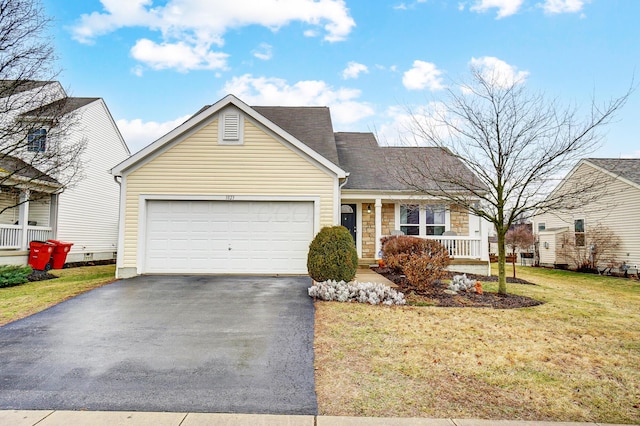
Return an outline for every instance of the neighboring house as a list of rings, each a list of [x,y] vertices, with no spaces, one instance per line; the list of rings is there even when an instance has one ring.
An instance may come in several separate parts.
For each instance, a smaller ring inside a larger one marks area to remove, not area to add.
[[[324,107],[251,107],[230,94],[213,105],[205,107],[183,124],[113,168],[111,173],[121,180],[120,225],[117,277],[127,277],[148,273],[219,273],[306,274],[307,247],[321,227],[341,224],[349,228],[355,239],[359,257],[367,263],[378,258],[381,237],[400,232],[438,240],[449,247],[458,268],[488,273],[487,223],[437,198],[419,195],[393,178],[387,167],[399,167],[404,154],[427,155],[437,162],[450,155],[440,149],[379,147],[371,133],[334,133],[329,110]],[[455,162],[461,171],[474,178],[461,163]]]
[[[575,247],[589,249],[589,235],[604,226],[621,240],[617,252],[613,254],[614,261],[620,266],[624,263],[628,268],[636,269],[640,264],[640,159],[622,159],[588,158],[580,161],[555,189],[553,194],[562,193],[564,187],[568,188],[588,178],[592,181],[603,182],[604,190],[598,188],[592,202],[586,203],[578,209],[567,212],[558,210],[538,215],[534,218],[534,231],[538,236],[540,264],[544,266],[563,266],[576,267],[567,256],[564,242],[569,238],[575,241]]]
[[[27,262],[29,241],[55,239],[74,243],[67,258],[67,262],[114,259],[117,247],[119,200],[119,185],[108,172],[112,165],[129,157],[130,153],[104,101],[100,98],[86,98],[68,97],[58,81],[43,81],[26,83],[21,96],[41,96],[46,93],[48,104],[41,108],[56,108],[64,114],[73,114],[75,123],[70,133],[65,136],[72,146],[78,140],[87,144],[80,158],[83,167],[81,177],[73,187],[63,188],[55,176],[49,176],[12,156],[4,155],[0,163],[0,173],[12,174],[12,179],[5,182],[8,186],[0,187],[0,208],[16,205],[0,214],[0,264],[23,264]],[[37,136],[32,139],[30,134],[28,150],[46,151],[56,149],[55,143],[47,140],[47,124],[43,123],[42,129],[36,130]],[[1,119],[28,119],[35,114],[31,111],[19,111],[11,117],[2,117]],[[30,185],[29,189],[21,188],[19,180],[37,176],[38,186]]]

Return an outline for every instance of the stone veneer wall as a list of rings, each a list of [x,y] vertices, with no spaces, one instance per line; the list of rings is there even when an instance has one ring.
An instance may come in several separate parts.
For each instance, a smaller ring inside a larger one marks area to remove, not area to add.
[[[371,259],[377,257],[375,251],[375,210],[373,207],[374,203],[363,203],[362,216],[362,258],[366,258]],[[381,231],[383,236],[390,235],[395,228],[395,204],[382,204],[382,210]],[[372,204],[372,209],[371,213],[367,213],[366,208],[368,204]]]
[[[455,205],[450,207],[450,229],[455,232],[459,236],[469,236],[469,216],[467,210],[460,206]]]
[[[364,203],[362,207],[362,258],[375,258],[375,210],[372,203],[371,213],[367,213],[366,207],[368,203]]]

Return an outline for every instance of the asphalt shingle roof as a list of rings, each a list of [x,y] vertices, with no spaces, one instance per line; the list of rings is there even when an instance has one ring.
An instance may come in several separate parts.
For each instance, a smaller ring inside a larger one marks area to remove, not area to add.
[[[428,179],[429,173],[423,173],[409,177],[412,172],[412,168],[417,166],[437,170],[443,170],[454,171],[458,178],[468,182],[473,182],[478,187],[482,187],[475,176],[457,159],[444,149],[435,147],[413,147],[379,146],[373,133],[352,133],[343,132],[335,134],[341,168],[351,173],[345,189],[413,191],[417,188],[402,181],[402,176],[407,177],[407,181],[416,184],[422,189],[437,190],[438,186],[434,181]],[[451,190],[461,190],[458,185],[450,184],[444,185],[440,183],[440,188]]]
[[[339,161],[331,118],[329,108],[327,107],[293,107],[271,106],[253,106],[252,108],[269,120],[305,144],[328,160],[339,166]]]
[[[19,93],[31,90],[45,86],[49,84],[53,83],[53,81],[22,80],[0,80],[0,97],[12,96]]]
[[[602,158],[587,158],[586,160],[618,176],[622,177],[639,185],[640,185],[640,159],[624,159]]]
[[[20,115],[24,117],[59,117],[70,113],[84,106],[100,99],[101,98],[73,97],[66,97],[22,114]]]
[[[18,176],[29,179],[42,181],[54,184],[58,184],[58,181],[27,163],[15,157],[5,155],[0,157],[0,172],[4,172],[8,174]]]

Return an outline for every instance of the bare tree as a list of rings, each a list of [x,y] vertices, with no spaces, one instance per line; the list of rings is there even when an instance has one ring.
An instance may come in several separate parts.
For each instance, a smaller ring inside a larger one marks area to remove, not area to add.
[[[535,241],[535,237],[527,224],[518,224],[509,229],[505,235],[505,243],[511,250],[512,256],[513,278],[516,278],[516,259],[518,250],[529,250],[533,245]]]
[[[572,266],[579,270],[595,270],[600,266],[610,268],[615,267],[618,263],[616,258],[616,254],[620,246],[620,238],[611,229],[604,225],[600,224],[596,224],[586,229],[584,233],[571,232],[567,232],[562,235],[561,254]]]
[[[433,163],[423,156],[407,155],[405,168],[397,177],[417,191],[440,197],[465,208],[493,224],[498,237],[499,292],[506,295],[505,254],[505,234],[516,219],[529,217],[535,212],[542,212],[553,208],[572,209],[577,208],[599,193],[588,189],[602,188],[603,182],[585,178],[575,187],[566,186],[560,195],[550,191],[566,169],[599,145],[602,136],[596,131],[611,121],[615,112],[625,104],[631,90],[621,97],[612,99],[602,105],[592,102],[589,110],[583,117],[577,106],[561,106],[557,101],[547,99],[544,95],[527,90],[523,80],[507,79],[495,70],[472,68],[470,83],[459,85],[459,91],[452,88],[446,89],[446,101],[431,104],[431,110],[425,113],[408,110],[412,118],[410,128],[411,138],[405,143],[440,147],[467,167],[464,171],[446,162]],[[477,179],[465,177],[470,170]]]
[[[72,185],[81,175],[81,166],[80,156],[86,144],[85,140],[74,133],[78,122],[74,104],[66,95],[59,83],[52,80],[58,75],[54,67],[56,59],[51,39],[47,33],[51,21],[38,0],[0,0],[0,189],[5,193],[20,193],[27,196],[17,199],[15,204],[4,202],[0,213],[21,203],[36,199],[55,189]]]

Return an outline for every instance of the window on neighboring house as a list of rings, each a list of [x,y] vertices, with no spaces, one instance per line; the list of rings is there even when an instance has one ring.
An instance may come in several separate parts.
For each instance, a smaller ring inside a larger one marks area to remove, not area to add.
[[[574,223],[575,245],[578,247],[584,247],[585,245],[585,226],[584,219],[577,219],[573,221],[575,222]]]
[[[442,235],[446,230],[446,208],[442,205],[400,205],[400,230],[406,235],[424,236],[426,235],[433,236]]]
[[[46,145],[47,133],[46,129],[43,128],[39,129],[31,130],[28,132],[27,143],[27,147],[28,151],[35,152],[42,152],[46,151]]]
[[[539,222],[538,225],[538,232],[544,231],[546,228],[546,223],[544,222]]]

